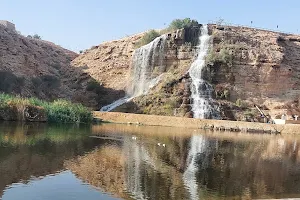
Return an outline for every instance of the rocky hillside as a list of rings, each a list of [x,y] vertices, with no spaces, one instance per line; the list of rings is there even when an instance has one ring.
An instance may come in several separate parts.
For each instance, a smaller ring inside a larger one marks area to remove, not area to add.
[[[240,27],[209,25],[209,30],[212,42],[210,50],[206,58],[205,79],[214,86],[213,103],[218,105],[222,119],[259,121],[259,114],[254,105],[258,106],[273,117],[277,118],[286,113],[289,117],[296,114],[300,114],[299,103],[300,87],[299,83],[300,63],[299,57],[300,53],[300,35],[290,35],[244,27]],[[135,98],[132,102],[126,104],[116,109],[118,111],[131,112],[149,114],[170,115],[192,117],[190,94],[190,78],[187,72],[195,56],[195,48],[199,34],[199,26],[167,33],[167,41],[165,47],[164,61],[165,65],[162,78],[158,85],[151,90],[149,94]],[[128,84],[131,71],[131,60],[135,45],[142,36],[141,34],[114,41],[105,43],[88,50],[73,61],[73,65],[83,68],[85,72],[90,74],[107,88],[111,88],[113,92],[107,94],[111,101],[120,97]]]
[[[143,34],[138,34],[122,39],[103,43],[97,46],[93,46],[92,48],[85,51],[75,59],[72,62],[72,66],[82,70],[92,76],[96,80],[100,82],[103,87],[108,89],[100,96],[102,97],[99,102],[100,106],[103,106],[112,102],[124,96],[126,88],[129,83],[131,62],[134,49],[134,46],[138,40],[139,41]]]
[[[207,58],[206,77],[215,87],[215,97],[220,104],[223,117],[245,120],[253,120],[257,114],[256,109],[252,106],[257,105],[273,117],[277,118],[286,113],[290,117],[295,114],[299,115],[299,106],[300,84],[299,70],[300,62],[299,58],[300,52],[300,35],[290,35],[274,32],[243,27],[231,27],[211,25],[213,44],[212,48]]]
[[[0,92],[9,93],[26,97],[36,97],[47,100],[53,100],[59,98],[63,98],[71,100],[74,102],[80,102],[88,106],[96,108],[98,107],[98,101],[100,90],[104,89],[93,80],[89,74],[84,72],[82,68],[74,68],[70,63],[78,54],[46,41],[25,37],[3,26],[0,26]]]

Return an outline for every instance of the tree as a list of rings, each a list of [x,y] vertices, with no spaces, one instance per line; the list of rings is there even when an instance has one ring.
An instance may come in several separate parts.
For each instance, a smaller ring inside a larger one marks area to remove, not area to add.
[[[169,26],[169,29],[174,30],[185,28],[189,28],[194,26],[198,26],[199,25],[198,21],[194,20],[189,19],[191,18],[186,18],[184,19],[176,19],[171,22]]]
[[[34,33],[33,38],[37,39],[41,39],[41,36],[37,35],[39,34],[35,34]]]

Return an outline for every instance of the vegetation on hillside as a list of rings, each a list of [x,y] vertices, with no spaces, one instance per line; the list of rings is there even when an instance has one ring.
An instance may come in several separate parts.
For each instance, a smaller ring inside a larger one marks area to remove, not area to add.
[[[216,52],[214,48],[211,48],[206,57],[206,62],[212,64],[217,62],[227,64],[229,65],[232,64],[233,59],[233,55],[230,49],[227,48],[223,46],[224,47],[221,47],[220,51]]]
[[[176,19],[172,21],[168,27],[169,32],[170,31],[184,28],[190,28],[194,26],[198,26],[199,25],[198,21],[190,19],[191,18],[186,18],[182,19]]]
[[[179,29],[186,28],[190,28],[194,26],[198,26],[199,25],[198,21],[190,19],[191,18],[186,18],[182,19],[176,19],[171,22],[168,27],[159,31],[154,30],[150,30],[144,34],[140,40],[135,44],[135,47],[138,48],[147,44],[151,42],[156,38],[162,35],[163,34]]]
[[[138,48],[147,44],[154,40],[156,38],[160,36],[161,34],[155,30],[151,30],[147,32],[142,36],[142,37],[135,45],[136,48]]]
[[[16,110],[18,116],[24,116],[24,113],[27,107],[34,107],[41,110],[44,110],[46,114],[48,122],[71,123],[89,123],[92,119],[92,115],[91,111],[87,108],[80,104],[75,104],[70,102],[66,100],[59,99],[52,102],[48,102],[40,100],[36,98],[25,98],[17,97],[10,95],[1,93],[0,96],[0,112],[4,113],[8,110]]]
[[[27,36],[28,38],[41,39],[41,36],[37,34],[33,34],[35,35],[29,35]]]

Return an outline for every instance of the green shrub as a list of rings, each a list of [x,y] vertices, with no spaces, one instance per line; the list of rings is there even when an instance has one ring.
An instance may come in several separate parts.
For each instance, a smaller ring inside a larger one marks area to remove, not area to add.
[[[215,94],[217,99],[221,99],[228,100],[230,96],[230,94],[229,90],[225,89],[225,90],[216,91]]]
[[[248,103],[247,102],[240,99],[237,99],[236,102],[236,106],[240,107],[241,108],[247,108],[248,107]]]
[[[54,102],[47,104],[46,104],[45,108],[47,112],[48,121],[51,122],[58,122],[67,123],[74,122],[79,123],[86,122],[90,122],[92,118],[91,112],[87,108],[80,104],[74,104],[68,101],[64,100],[55,100]]]
[[[176,19],[171,22],[168,28],[170,30],[175,30],[185,28],[189,28],[195,26],[199,26],[199,23],[195,20],[191,20],[190,18],[187,18],[183,19]]]
[[[149,30],[151,31],[146,32],[143,36],[135,45],[136,48],[138,48],[147,44],[151,42],[156,38],[160,36],[160,33],[154,30]]]
[[[93,91],[97,93],[98,95],[102,90],[103,89],[101,85],[97,80],[93,79],[91,80],[87,83],[86,90],[89,91]]]
[[[57,77],[50,75],[41,75],[43,76],[33,77],[31,80],[34,87],[34,89],[37,94],[41,91],[45,92],[46,93],[50,91],[51,90],[56,89],[61,86],[59,85],[61,84],[59,79]]]
[[[229,99],[230,94],[229,90],[225,89],[227,90],[224,90],[224,95],[225,99]]]
[[[40,38],[42,37],[37,34],[35,34],[33,35],[27,35],[27,38],[42,39]]]
[[[32,37],[36,39],[41,39],[41,36],[37,35],[39,34],[34,34]]]
[[[248,117],[253,118],[255,115],[256,110],[255,112],[255,110],[247,109],[244,113],[245,116]]]
[[[228,65],[232,64],[233,60],[233,56],[231,51],[225,47],[222,47],[219,52],[216,52],[213,48],[211,49],[210,50],[206,57],[206,63],[218,63],[216,62],[223,63]]]
[[[7,71],[0,71],[0,91],[4,92],[9,93],[13,91],[19,90],[22,88],[20,87],[24,85],[24,77],[18,77],[11,72]]]
[[[49,122],[70,123],[87,123],[91,122],[92,118],[92,114],[90,110],[82,105],[80,104],[76,104],[72,103],[69,101],[60,99],[56,100],[53,102],[48,102],[40,100],[36,98],[22,98],[2,93],[1,95],[0,93],[0,107],[12,105],[16,105],[18,107],[25,105],[29,105],[38,106],[44,108],[46,111],[47,117]]]
[[[242,105],[242,100],[241,99],[237,99],[236,102],[236,106],[241,107]]]

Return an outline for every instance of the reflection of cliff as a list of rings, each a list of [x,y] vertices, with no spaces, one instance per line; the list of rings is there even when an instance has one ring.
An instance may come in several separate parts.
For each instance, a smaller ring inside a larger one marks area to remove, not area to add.
[[[105,143],[108,145],[77,159],[66,162],[66,166],[70,169],[82,179],[87,182],[106,191],[114,194],[120,197],[127,199],[131,197],[135,199],[173,199],[179,196],[184,199],[188,196],[183,185],[182,175],[181,171],[185,164],[185,152],[182,148],[186,147],[184,140],[177,140],[178,138],[173,139],[164,137],[156,136],[158,137],[141,136],[136,139],[125,135],[123,139],[123,145],[110,146],[112,142]],[[165,142],[166,147],[158,146],[156,141]]]
[[[133,136],[127,126],[123,129],[114,126],[110,135],[110,141],[105,143],[109,147],[104,147],[68,164],[71,170],[75,172],[79,177],[92,184],[126,199],[130,197],[137,199],[197,199],[197,197],[207,199],[240,199],[286,197],[297,196],[300,185],[299,179],[300,175],[300,149],[298,140],[276,136],[228,134],[224,135],[213,134],[189,136],[185,134],[181,137],[166,130],[166,134],[156,134],[152,126],[148,131],[141,130],[146,128],[132,127],[131,129],[140,129],[140,133],[136,130]],[[107,135],[110,125],[92,130],[100,134]],[[198,147],[201,142],[202,148]],[[116,136],[116,140],[112,139]]]
[[[92,185],[102,189],[120,197],[126,197],[126,194],[124,192],[124,159],[122,153],[120,149],[114,146],[107,146],[102,149],[98,149],[92,152],[85,156],[80,157],[77,159],[66,162],[65,166],[82,179]]]
[[[219,141],[215,149],[207,154],[210,161],[207,167],[198,171],[198,181],[201,186],[213,191],[218,195],[235,196],[241,196],[250,198],[277,197],[286,197],[290,194],[297,194],[300,183],[297,179],[300,175],[300,164],[295,158],[294,142],[290,143],[286,142],[284,146],[282,146],[283,138],[272,138],[271,140],[259,142],[238,142],[234,143],[227,140]],[[199,160],[199,165],[201,164],[201,160]]]
[[[16,183],[20,181],[26,182],[33,177],[39,177],[55,173],[64,169],[63,164],[65,159],[68,159],[84,153],[95,147],[99,142],[85,136],[86,129],[76,128],[70,126],[58,127],[49,126],[45,124],[16,125],[15,123],[0,123],[0,193],[2,193],[5,187],[13,183]]]

